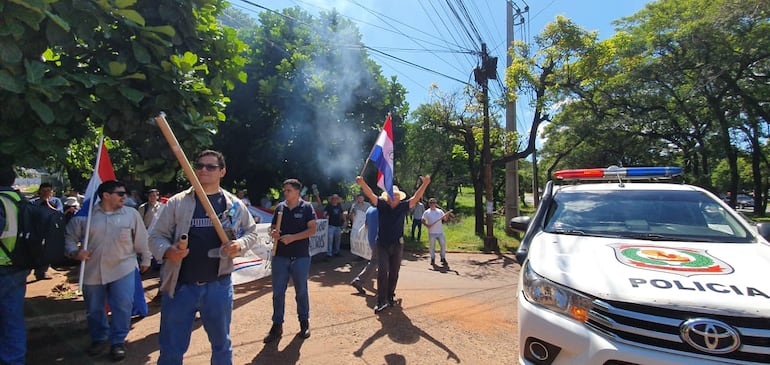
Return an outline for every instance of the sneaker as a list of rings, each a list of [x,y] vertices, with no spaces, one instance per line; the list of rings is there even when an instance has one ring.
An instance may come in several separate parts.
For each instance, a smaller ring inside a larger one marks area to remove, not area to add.
[[[374,312],[375,314],[379,313],[385,309],[389,306],[389,303],[381,303],[383,304],[379,304],[374,308]]]
[[[282,336],[283,331],[282,328],[282,324],[273,324],[268,334],[263,340],[264,343],[269,343],[274,341],[278,339]]]
[[[103,341],[96,341],[92,342],[88,349],[86,351],[87,354],[91,356],[96,356],[100,355],[106,351],[108,347],[108,344],[106,340],[101,340]]]
[[[126,356],[126,351],[125,344],[120,343],[122,344],[115,344],[111,346],[110,351],[110,356],[113,361],[118,361],[123,360]]]
[[[363,295],[365,294],[365,291],[361,284],[359,280],[356,279],[350,283],[358,292],[358,294]]]
[[[300,331],[298,334],[301,338],[306,339],[310,337],[309,322],[308,320],[300,320]]]
[[[433,266],[435,266],[435,259],[432,258],[430,261],[430,265]]]
[[[443,266],[448,266],[448,263],[445,258],[443,258],[442,257],[441,262]]]
[[[397,301],[394,296],[391,296],[388,300],[388,305],[392,307],[395,307],[397,305]]]

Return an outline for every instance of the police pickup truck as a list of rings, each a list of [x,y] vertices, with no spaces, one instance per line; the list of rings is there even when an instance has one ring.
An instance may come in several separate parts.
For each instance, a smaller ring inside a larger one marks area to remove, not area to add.
[[[521,364],[663,365],[674,364],[770,364],[770,246],[767,240],[770,228],[762,224],[753,226],[712,193],[698,187],[669,181],[683,173],[679,167],[610,168],[558,171],[547,185],[541,203],[533,217],[516,217],[511,222],[511,228],[525,232],[516,258],[522,265],[518,289],[519,360]]]

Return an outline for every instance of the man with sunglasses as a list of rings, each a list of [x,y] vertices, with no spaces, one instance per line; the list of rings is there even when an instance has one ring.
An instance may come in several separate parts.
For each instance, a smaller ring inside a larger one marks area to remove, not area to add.
[[[97,197],[101,200],[90,209],[91,222],[87,232],[88,217],[84,216],[76,216],[67,224],[65,239],[66,248],[69,257],[81,261],[85,261],[83,277],[83,294],[87,312],[87,322],[92,343],[86,352],[92,356],[97,356],[106,351],[109,345],[111,358],[116,361],[122,360],[126,355],[125,339],[129,331],[135,288],[135,272],[137,265],[137,254],[141,254],[141,273],[149,268],[151,256],[148,246],[148,235],[143,221],[137,210],[125,207],[126,187],[122,182],[111,180],[98,185]],[[83,242],[88,233],[88,248],[78,247],[78,242]],[[105,303],[109,304],[112,318],[108,320]]]
[[[182,364],[184,355],[189,346],[196,313],[200,313],[200,318],[211,345],[211,363],[221,365],[232,363],[232,346],[230,335],[233,305],[233,290],[231,276],[233,269],[233,258],[257,242],[256,226],[245,204],[236,196],[222,189],[219,184],[226,173],[224,156],[219,152],[207,149],[198,155],[194,163],[195,173],[214,210],[226,231],[232,233],[231,240],[224,243],[220,241],[210,218],[191,187],[171,197],[160,212],[150,234],[150,245],[154,255],[163,265],[160,273],[164,279],[162,287],[161,320],[159,339],[160,354],[158,365]],[[187,238],[187,249],[179,246],[184,234]]]

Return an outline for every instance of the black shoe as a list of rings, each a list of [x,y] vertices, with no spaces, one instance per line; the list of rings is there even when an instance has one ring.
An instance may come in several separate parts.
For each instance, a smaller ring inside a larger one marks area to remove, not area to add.
[[[308,320],[300,320],[300,331],[298,334],[301,338],[306,339],[310,337],[309,322]]]
[[[391,296],[388,301],[388,305],[392,307],[395,307],[397,304],[397,302],[394,296]]]
[[[264,343],[269,343],[274,341],[278,339],[282,336],[283,331],[282,328],[282,324],[273,324],[273,325],[270,330],[269,333],[263,340]]]
[[[91,356],[96,356],[100,355],[106,351],[108,347],[108,345],[107,341],[93,341],[89,347],[86,351],[87,354]]]
[[[385,309],[389,306],[389,303],[381,303],[383,304],[379,304],[374,308],[374,312],[375,314],[379,313]]]
[[[355,280],[350,283],[358,292],[358,294],[363,295],[366,293],[359,280]]]
[[[49,280],[51,280],[51,277],[46,275],[47,274],[42,274],[44,275],[36,275],[36,281]]]
[[[110,351],[110,356],[113,361],[118,361],[123,360],[126,356],[126,351],[125,344],[115,344],[111,346]]]
[[[445,258],[443,258],[442,257],[441,262],[443,266],[448,266],[448,263]]]
[[[433,266],[435,266],[435,260],[433,259],[430,260],[430,265]]]

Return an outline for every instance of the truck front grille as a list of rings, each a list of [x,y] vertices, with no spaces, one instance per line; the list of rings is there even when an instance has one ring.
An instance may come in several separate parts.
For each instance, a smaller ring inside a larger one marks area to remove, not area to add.
[[[752,362],[759,363],[770,363],[770,318],[742,317],[674,310],[658,307],[612,301],[597,300],[593,302],[589,318],[588,325],[603,334],[619,341],[642,346],[669,350],[675,352],[682,352],[717,361],[740,363]],[[723,354],[715,354],[702,351],[687,343],[680,334],[680,328],[684,322],[695,318],[702,318],[719,321],[730,326],[738,332],[741,345],[734,351]]]

